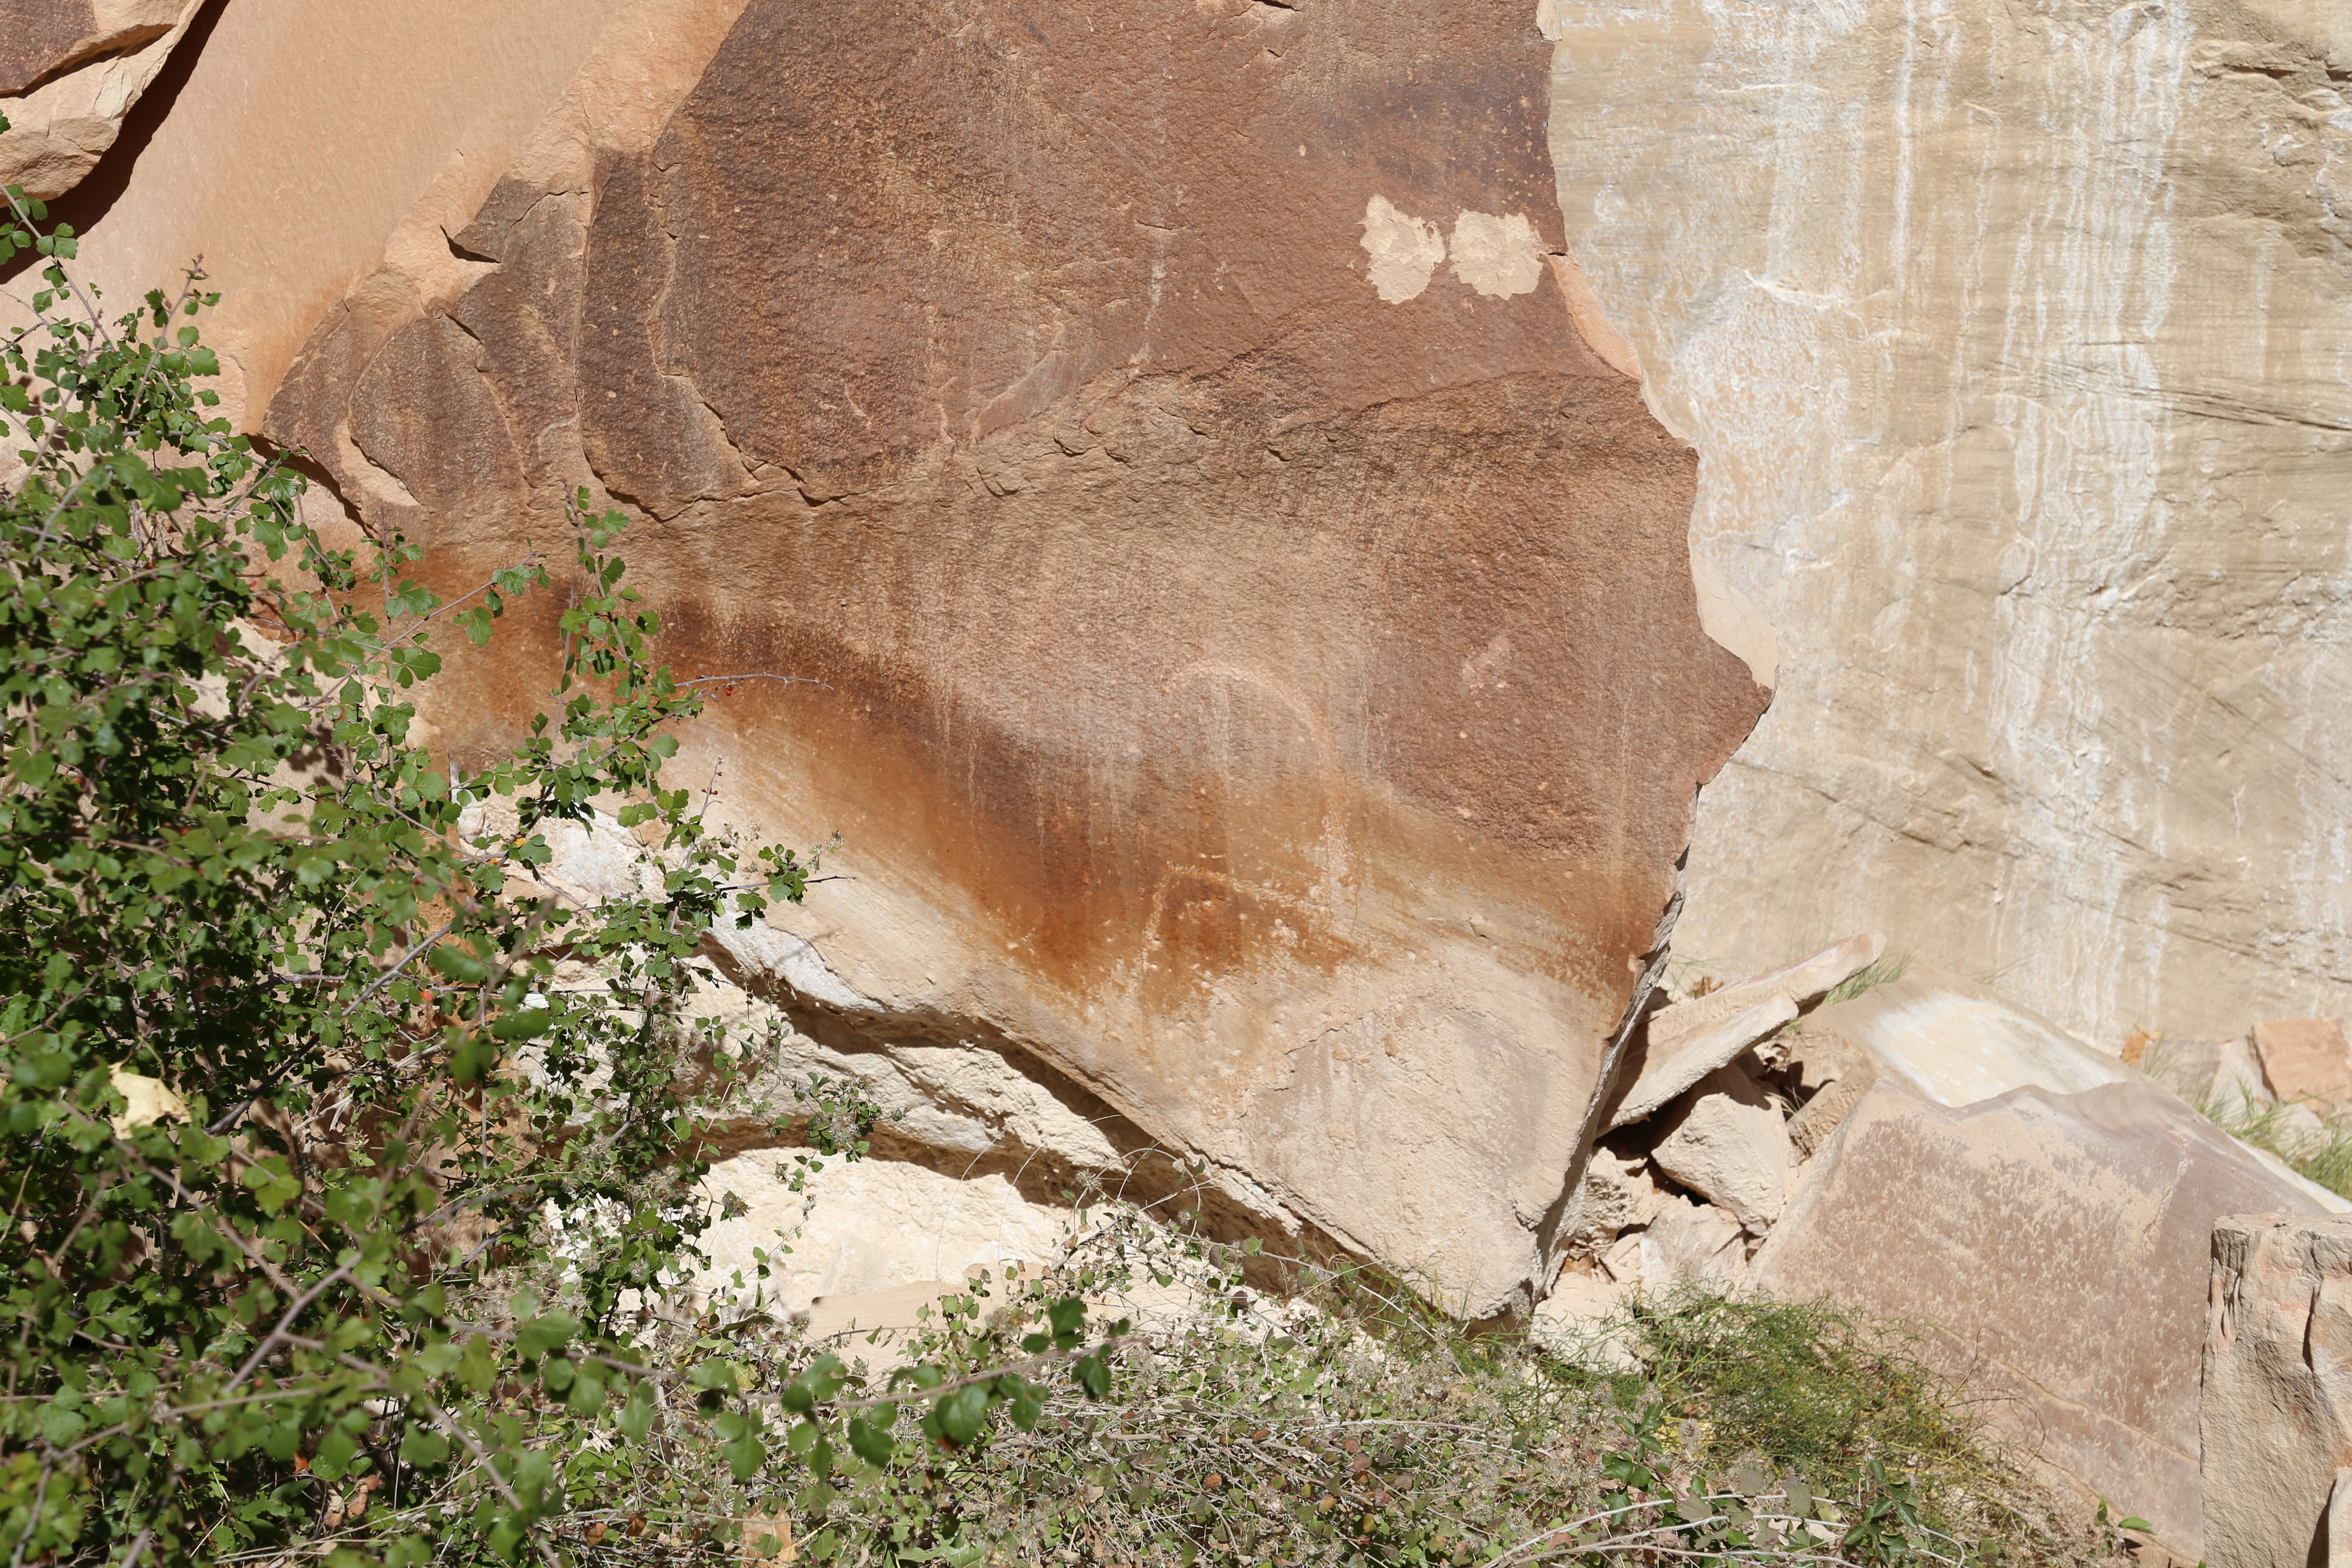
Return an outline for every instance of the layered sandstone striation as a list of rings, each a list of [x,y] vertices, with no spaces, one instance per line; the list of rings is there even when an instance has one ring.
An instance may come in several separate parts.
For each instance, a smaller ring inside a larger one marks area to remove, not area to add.
[[[2345,1012],[2352,846],[2347,837],[2347,589],[2342,499],[2352,475],[2352,369],[2342,351],[2352,293],[2352,29],[2328,0],[2191,0],[2120,6],[2065,0],[1932,12],[1886,0],[1805,7],[1694,7],[1669,0],[1544,0],[1556,53],[1549,127],[1571,250],[1639,357],[1653,407],[1703,456],[1694,548],[1778,629],[1774,711],[1703,805],[1680,950],[1738,973],[1786,959],[1808,934],[1867,923],[1948,969],[1987,973],[2065,1026],[2116,1045],[2137,1026],[2217,1039],[2259,1018]]]
[[[286,0],[222,6],[160,121],[79,213],[89,268],[118,300],[205,252],[233,414],[312,462],[321,508],[422,542],[430,578],[458,591],[532,548],[562,557],[562,499],[578,487],[637,516],[628,552],[681,674],[754,676],[720,696],[680,766],[754,832],[845,843],[812,904],[719,957],[838,1053],[963,1052],[1100,1126],[1129,1166],[1152,1143],[1205,1172],[1229,1220],[1388,1259],[1475,1315],[1521,1304],[1544,1274],[1619,1027],[1662,938],[1697,787],[1718,770],[1765,704],[1748,667],[1706,635],[1686,555],[1696,456],[1661,427],[1565,247],[1545,132],[1549,49],[1525,6],[1161,1],[1104,16],[980,5],[787,5],[781,0],[567,0],[565,7],[346,12]],[[461,763],[539,700],[555,656],[552,603],[512,624],[491,658],[461,658],[433,717]]]

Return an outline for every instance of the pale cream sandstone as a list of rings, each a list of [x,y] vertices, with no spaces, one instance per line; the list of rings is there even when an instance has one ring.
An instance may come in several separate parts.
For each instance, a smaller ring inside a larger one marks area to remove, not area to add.
[[[1892,0],[1802,6],[1701,6],[1684,0],[1543,0],[1556,50],[1550,130],[1571,254],[1639,359],[1652,407],[1703,454],[1693,553],[1778,629],[1776,705],[1702,805],[1678,952],[1735,973],[1785,960],[1812,933],[1870,923],[1904,951],[2000,984],[2061,1023],[2113,1046],[2138,1026],[2219,1038],[2265,1016],[2342,1012],[2352,961],[2352,739],[2341,719],[2352,696],[2344,500],[2352,479],[2351,130],[2346,7],[2319,0],[2117,5],[2073,0],[1925,10]]]

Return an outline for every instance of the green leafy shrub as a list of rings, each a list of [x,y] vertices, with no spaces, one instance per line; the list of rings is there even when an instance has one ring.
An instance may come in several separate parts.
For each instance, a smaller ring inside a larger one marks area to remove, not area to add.
[[[743,1041],[694,1010],[705,935],[805,893],[812,859],[716,833],[662,771],[706,689],[652,660],[658,621],[625,583],[620,514],[572,511],[561,658],[545,671],[550,693],[512,752],[466,776],[417,744],[416,692],[440,670],[439,638],[488,639],[510,602],[555,580],[534,557],[446,602],[407,574],[419,552],[397,538],[335,549],[299,519],[300,479],[214,416],[200,280],[111,321],[67,273],[73,239],[12,189],[0,253],[39,252],[32,324],[0,342],[0,433],[19,468],[0,497],[0,1171],[8,1352],[0,1404],[0,1548],[21,1562],[210,1563],[312,1542],[354,1563],[544,1559],[581,1543],[565,1521],[603,1493],[658,1476],[704,1476],[690,1494],[666,1483],[640,1532],[698,1539],[829,1467],[836,1440],[885,1458],[898,1397],[959,1443],[995,1418],[1035,1419],[1035,1377],[1066,1363],[1090,1391],[1104,1382],[1076,1302],[1042,1302],[1006,1368],[909,1369],[890,1389],[864,1388],[824,1355],[756,1367],[712,1335],[648,1336],[648,1307],[694,1253],[705,1131],[719,1121],[793,1123],[793,1108],[746,1101]],[[644,892],[580,907],[538,881],[553,825],[601,812],[643,844]],[[854,1098],[808,1087],[821,1130],[857,1116]]]
[[[1636,1302],[1580,1348],[1503,1333],[1470,1334],[1376,1271],[1288,1261],[1299,1294],[1274,1300],[1244,1290],[1243,1254],[1114,1207],[1093,1212],[1052,1274],[1019,1284],[979,1280],[908,1344],[877,1348],[854,1338],[840,1355],[911,1354],[945,1367],[989,1364],[1006,1349],[995,1314],[1027,1292],[1137,1300],[1172,1284],[1186,1288],[1195,1310],[1142,1314],[1104,1399],[1050,1390],[1037,1426],[968,1448],[914,1447],[887,1468],[845,1465],[799,1515],[843,1563],[1178,1563],[1626,1564],[1648,1562],[2124,1563],[2114,1535],[2075,1524],[1974,1427],[1963,1401],[1910,1358],[1902,1342],[1839,1314],[1685,1293]]]

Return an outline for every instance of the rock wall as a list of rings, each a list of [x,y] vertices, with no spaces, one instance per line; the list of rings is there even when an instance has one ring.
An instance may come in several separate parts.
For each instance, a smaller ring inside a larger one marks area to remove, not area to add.
[[[2256,1018],[2347,1011],[2347,820],[2346,495],[2352,479],[2352,363],[2346,356],[2352,205],[2352,21],[2328,0],[1956,6],[1864,0],[1787,6],[1669,0],[1544,0],[1555,53],[1549,130],[1571,249],[1640,359],[1652,407],[1703,456],[1694,549],[1779,631],[1774,710],[1703,805],[1679,952],[1743,973],[1862,923],[1949,969],[1983,975],[2112,1047],[2138,1024],[2199,1038],[2238,1033]]]
[[[119,297],[200,249],[223,290],[231,408],[315,465],[321,517],[406,532],[445,590],[562,536],[562,499],[579,485],[639,516],[629,553],[682,674],[812,677],[739,683],[680,762],[740,823],[803,843],[842,832],[841,879],[726,962],[843,1050],[953,1047],[1013,1063],[1213,1173],[1244,1223],[1273,1226],[1402,1266],[1473,1314],[1522,1304],[1544,1269],[1610,1047],[1675,892],[1695,794],[1750,729],[1766,694],[1704,629],[1685,547],[1696,458],[1657,424],[1564,247],[1545,129],[1549,49],[1526,5],[1157,0],[1096,16],[985,0],[934,5],[655,0],[378,16],[291,0],[226,0],[184,80],[79,219],[92,271]],[[432,713],[457,760],[497,738],[543,689],[555,651],[552,604],[454,672]]]

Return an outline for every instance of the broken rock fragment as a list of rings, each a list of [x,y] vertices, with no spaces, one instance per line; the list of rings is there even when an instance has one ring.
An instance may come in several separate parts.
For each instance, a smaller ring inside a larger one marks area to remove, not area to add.
[[[1626,1084],[1608,1119],[1612,1130],[1654,1113],[1703,1079],[1799,1016],[1800,1005],[1823,994],[1874,963],[1884,951],[1885,939],[1874,932],[1851,938],[1792,965],[1660,1010],[1650,1018],[1641,1053],[1625,1067]]]
[[[2227,1111],[2248,1107],[2265,1108],[2276,1103],[2250,1040],[2243,1037],[2217,1041],[2158,1039],[2147,1047],[2138,1064],[2141,1069],[2195,1105]]]
[[[1622,1157],[1606,1149],[1596,1149],[1586,1167],[1576,1223],[1570,1239],[1596,1252],[1604,1249],[1623,1231],[1647,1226],[1669,1197],[1651,1175],[1648,1163],[1639,1156]]]
[[[1727,1289],[1737,1284],[1748,1259],[1741,1223],[1724,1208],[1671,1195],[1639,1240],[1640,1277],[1645,1286],[1655,1290],[1686,1281]]]
[[[0,112],[10,123],[0,134],[0,185],[19,184],[35,199],[50,200],[79,184],[114,143],[131,109],[162,69],[198,10],[197,0],[145,0],[142,3],[44,6],[42,26],[19,34],[9,26],[11,5],[0,5]]]
[[[1812,1158],[1879,1075],[1875,1060],[1831,1029],[1815,1025],[1807,1030],[1790,1063],[1800,1087],[1812,1092],[1788,1124],[1788,1133],[1795,1157],[1803,1161]]]
[[[2352,1218],[2260,1215],[2221,1218],[2213,1229],[2200,1420],[2205,1499],[2204,1549],[2211,1568],[2294,1568],[2352,1561]]]
[[[1760,1236],[1781,1214],[1791,1150],[1790,1133],[1780,1110],[1748,1076],[1735,1066],[1720,1069],[1703,1079],[1676,1115],[1666,1135],[1652,1152],[1653,1161],[1673,1179],[1732,1215],[1748,1232]]]
[[[2254,1046],[2268,1089],[2278,1100],[2302,1102],[2332,1110],[2352,1089],[2352,1056],[2340,1023],[2330,1017],[2270,1021],[2257,1025],[2253,1032]]]

